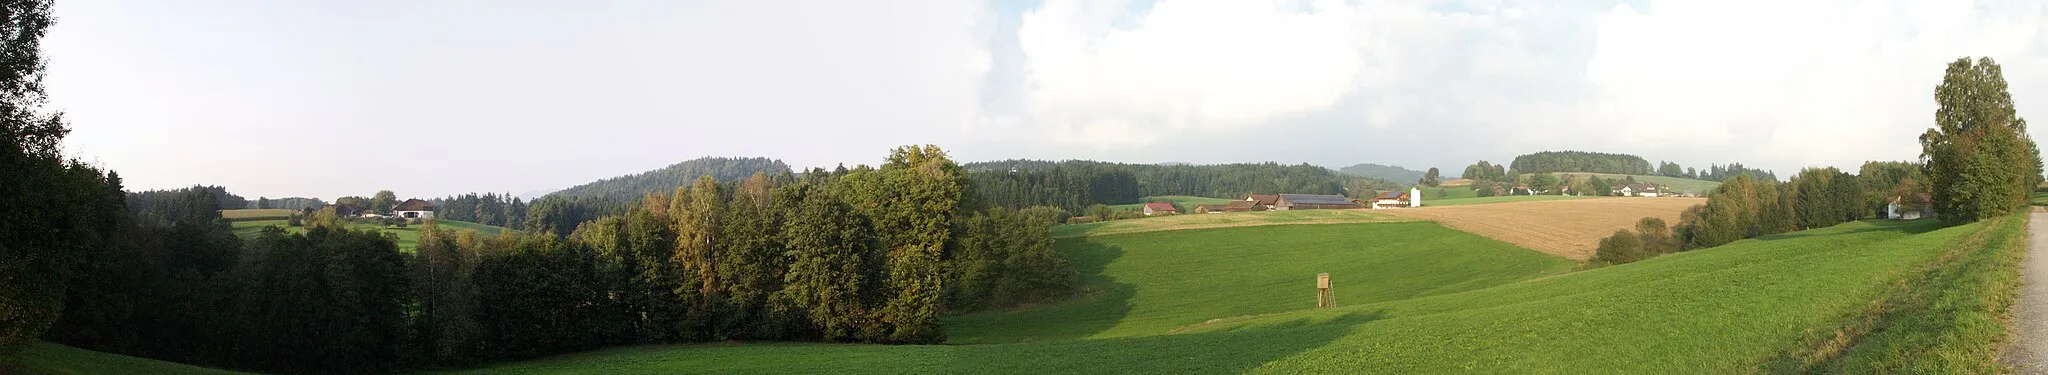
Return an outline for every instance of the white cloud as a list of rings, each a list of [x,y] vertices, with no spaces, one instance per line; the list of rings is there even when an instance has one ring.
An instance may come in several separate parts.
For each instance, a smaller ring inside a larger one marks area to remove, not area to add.
[[[1145,145],[1160,140],[1163,131],[1233,129],[1328,108],[1356,87],[1364,66],[1352,39],[1353,13],[1330,4],[1316,4],[1304,10],[1285,9],[1282,4],[1241,1],[1160,1],[1141,13],[1128,2],[1053,0],[1023,16],[1018,38],[1026,59],[1025,108],[1030,119],[1052,130],[1054,139],[1093,145]]]

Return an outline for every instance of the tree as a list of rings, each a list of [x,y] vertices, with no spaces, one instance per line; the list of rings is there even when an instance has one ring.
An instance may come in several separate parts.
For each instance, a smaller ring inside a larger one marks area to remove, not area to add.
[[[1440,185],[1441,179],[1439,168],[1432,167],[1427,170],[1422,178],[1417,183],[1421,185],[1434,187]]]
[[[74,256],[90,241],[74,231],[86,216],[70,197],[86,191],[66,170],[86,166],[66,162],[60,150],[63,137],[70,131],[58,114],[41,108],[46,99],[41,82],[44,67],[38,43],[52,21],[48,1],[16,1],[0,5],[7,31],[0,43],[0,91],[0,133],[0,175],[0,221],[9,224],[0,226],[0,275],[8,275],[4,286],[0,286],[0,353],[8,353],[43,334],[57,318],[66,292],[64,281],[70,273]]]
[[[257,209],[267,209],[271,208],[270,202],[267,198],[263,197],[259,197],[257,204]]]
[[[1927,165],[1933,203],[1940,217],[1948,223],[1965,223],[2021,211],[2026,207],[2030,191],[2042,182],[2042,164],[2038,147],[2028,134],[2025,121],[2017,114],[2000,66],[1986,56],[1976,61],[1961,57],[1948,65],[1943,81],[1934,91],[1938,107],[1935,116],[1936,126],[1927,130],[1920,138],[1923,149],[1921,160]]]
[[[1657,172],[1660,175],[1670,177],[1685,177],[1685,171],[1679,164],[1668,162],[1660,162],[1660,166]]]
[[[877,238],[869,222],[852,207],[824,188],[795,190],[801,202],[790,214],[783,233],[791,264],[783,279],[784,287],[771,295],[772,304],[803,313],[809,327],[823,339],[833,341],[851,341],[884,334],[870,317],[868,301],[883,298],[881,280],[874,278],[878,248]]]
[[[1622,229],[1607,237],[1600,240],[1596,249],[1595,258],[1612,264],[1623,264],[1646,259],[1650,256],[1644,251],[1640,236],[1626,229]]]
[[[374,194],[368,203],[370,208],[373,212],[382,213],[390,212],[397,203],[395,193],[389,190],[380,190]]]

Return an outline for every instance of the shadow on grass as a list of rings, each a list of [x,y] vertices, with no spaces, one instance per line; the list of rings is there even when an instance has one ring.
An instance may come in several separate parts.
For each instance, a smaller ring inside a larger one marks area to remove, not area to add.
[[[1114,327],[1128,315],[1131,309],[1130,301],[1136,294],[1136,285],[1120,282],[1103,274],[1107,265],[1126,254],[1121,247],[1106,245],[1083,238],[1059,239],[1056,247],[1069,261],[1078,274],[1081,291],[1075,297],[1014,309],[973,313],[952,317],[946,321],[950,343],[1003,343],[1077,339],[1097,334]]]
[[[1350,312],[1327,320],[1298,319],[1277,324],[1224,331],[1093,340],[1079,340],[1037,343],[962,346],[943,372],[978,373],[1243,373],[1267,363],[1323,346],[1350,332],[1356,325],[1381,319],[1383,312]]]
[[[1870,227],[1844,231],[1833,231],[1817,232],[1813,229],[1770,235],[1759,237],[1760,241],[1774,241],[1819,236],[1842,235],[1871,232],[1894,231],[1909,235],[1929,232],[1943,228],[1937,219],[1904,220],[1870,219],[1856,222],[1870,224]],[[1855,223],[1844,223],[1843,226]]]

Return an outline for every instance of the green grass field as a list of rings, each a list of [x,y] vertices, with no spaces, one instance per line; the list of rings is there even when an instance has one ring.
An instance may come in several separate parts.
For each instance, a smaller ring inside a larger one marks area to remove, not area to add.
[[[223,218],[232,221],[263,220],[285,220],[295,211],[284,209],[236,209],[234,210],[221,210],[220,212]]]
[[[1524,196],[1511,196],[1477,197],[1439,200],[1431,200],[1424,198],[1423,207],[1440,206],[1448,206],[1495,203],[1532,201],[1597,198],[1596,197],[1574,196],[1540,195],[1532,196],[1522,195]]]
[[[1633,177],[1639,182],[1657,184],[1679,189],[1686,192],[1704,195],[1706,193],[1719,186],[1720,182],[1660,176],[1634,175]],[[1620,180],[1631,175],[1595,173],[1571,172],[1569,173],[1557,173],[1561,176],[1573,176],[1596,175],[1603,179]]]
[[[1267,226],[1125,234],[1060,240],[1058,247],[1082,271],[1089,296],[1020,310],[958,316],[947,322],[953,341],[962,343],[1040,341],[1076,338],[1101,338],[1156,335],[1210,319],[1314,308],[1314,274],[1328,271],[1342,287],[1338,304],[1359,304],[1476,289],[1558,272],[1573,266],[1573,262],[1426,222]]]
[[[1294,224],[1322,224],[1408,221],[1404,219],[1362,210],[1297,210],[1293,211],[1273,211],[1170,215],[1057,226],[1052,229],[1054,238],[1063,238],[1144,232]]]
[[[395,234],[397,238],[396,242],[401,250],[408,252],[417,247],[418,242],[420,225],[416,224],[407,226],[403,228],[370,224],[351,223],[346,226],[351,229],[376,229]],[[287,227],[287,220],[252,220],[232,222],[232,228],[237,237],[248,238],[256,234],[264,227],[273,225],[285,228],[288,233],[303,233],[304,227]],[[452,220],[437,220],[436,222],[443,230],[450,231],[477,230],[480,234],[495,235],[506,229],[499,227]]]
[[[1666,256],[1635,263],[1555,275],[1568,264],[1554,258],[1521,259],[1520,252],[1447,254],[1461,263],[1440,268],[1429,259],[1478,245],[1422,223],[1256,227],[1095,237],[1062,241],[1061,249],[1075,255],[1096,294],[1084,298],[1008,312],[958,316],[947,321],[956,342],[1006,342],[989,344],[905,346],[785,343],[680,345],[627,347],[500,365],[471,372],[517,374],[826,372],[845,373],[1181,373],[1250,372],[1273,373],[1733,373],[1765,371],[1830,346],[1837,323],[1872,320],[1907,337],[1859,336],[1841,361],[1865,361],[1837,367],[1851,370],[1896,369],[1855,355],[1860,350],[1909,364],[1990,350],[1982,332],[2002,330],[1992,321],[1949,322],[1938,313],[1866,319],[1870,305],[1889,299],[1915,300],[1892,285],[1923,285],[1941,295],[1922,305],[1934,312],[1984,297],[1978,288],[1985,277],[1938,277],[1928,269],[1966,271],[1974,263],[1959,259],[1954,266],[1931,266],[1946,254],[1980,254],[1995,243],[2011,245],[2016,219],[1942,228],[1932,221],[1868,221],[1742,241],[1721,247]],[[1326,270],[1336,275],[1338,308],[1313,309],[1309,274]],[[1405,260],[1395,253],[1349,253],[1329,249],[1384,241],[1413,245]],[[1311,237],[1293,246],[1269,245],[1230,251],[1216,242],[1272,240],[1278,235]],[[1435,289],[1447,280],[1486,275],[1500,278]],[[1399,240],[1403,232],[1429,235]],[[1943,344],[1977,349],[1943,350]],[[1934,323],[1909,318],[1932,315]],[[1434,280],[1439,272],[1460,275]],[[1510,270],[1477,270],[1514,265]]]
[[[9,374],[34,375],[142,374],[185,375],[224,375],[241,373],[100,352],[90,351],[52,343],[34,343],[10,358],[0,358],[0,373]]]
[[[1428,187],[1418,187],[1423,193],[1423,198],[1425,205],[1432,200],[1441,200],[1475,198],[1477,197],[1477,191],[1468,186],[1458,187]]]

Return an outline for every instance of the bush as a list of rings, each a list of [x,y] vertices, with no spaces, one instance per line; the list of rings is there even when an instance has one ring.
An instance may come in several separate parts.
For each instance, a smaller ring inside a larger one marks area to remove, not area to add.
[[[1640,237],[1626,229],[1621,229],[1612,235],[1601,240],[1596,250],[1595,259],[1611,264],[1621,264],[1634,262],[1648,257],[1644,252]]]

